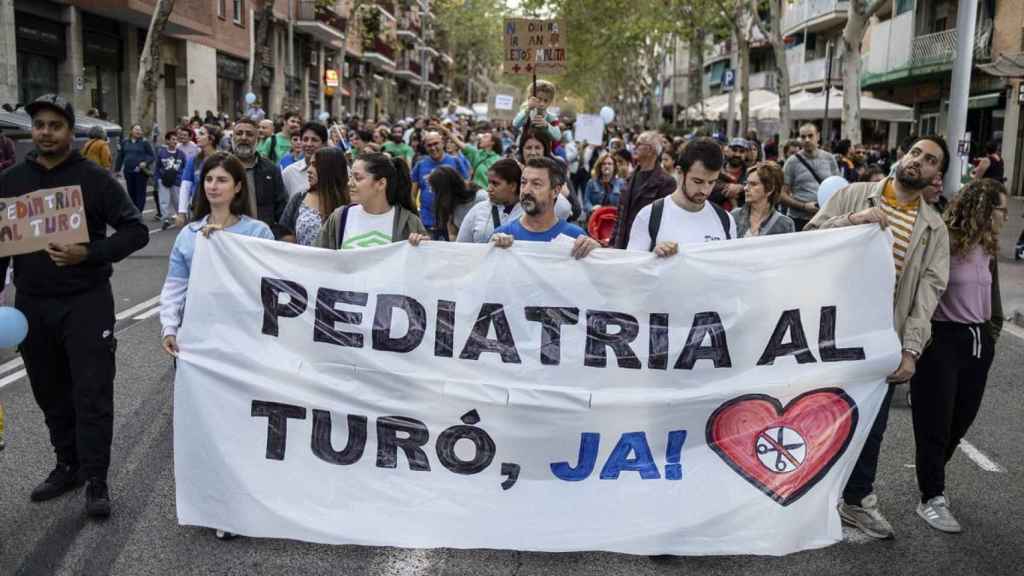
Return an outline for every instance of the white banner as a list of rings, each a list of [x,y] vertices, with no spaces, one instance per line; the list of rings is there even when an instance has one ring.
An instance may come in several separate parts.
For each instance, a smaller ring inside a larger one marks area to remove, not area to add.
[[[875,226],[692,245],[668,260],[637,252],[599,250],[580,262],[569,258],[566,245],[519,242],[512,248],[436,242],[334,252],[219,233],[199,242],[191,274],[175,388],[175,465],[179,522],[249,535],[341,544],[560,551],[601,550],[635,554],[782,554],[829,545],[842,539],[836,504],[885,392],[884,377],[898,365],[900,347],[892,326],[893,265],[888,237]]]

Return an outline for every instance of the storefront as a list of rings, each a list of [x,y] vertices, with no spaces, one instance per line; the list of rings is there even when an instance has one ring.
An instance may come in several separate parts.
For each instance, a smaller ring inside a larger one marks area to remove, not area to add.
[[[217,52],[217,90],[218,114],[226,114],[231,118],[238,118],[244,110],[244,86],[247,79],[247,63],[243,60]]]
[[[91,107],[99,111],[101,118],[107,118],[124,124],[127,117],[127,111],[121,108],[120,91],[121,87],[123,42],[120,36],[120,27],[117,22],[85,13],[82,20],[83,31],[84,86],[90,95]]]
[[[59,92],[58,67],[66,57],[65,27],[63,23],[49,20],[17,10],[15,16],[19,102],[30,102],[43,94]]]

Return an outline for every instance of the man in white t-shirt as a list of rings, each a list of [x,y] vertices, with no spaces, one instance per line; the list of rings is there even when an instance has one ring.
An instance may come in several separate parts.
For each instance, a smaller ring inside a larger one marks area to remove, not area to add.
[[[674,193],[645,207],[639,212],[632,225],[627,250],[652,251],[661,258],[677,254],[680,245],[731,239],[736,237],[736,225],[731,215],[723,209],[708,200],[723,164],[723,156],[720,145],[709,138],[699,138],[687,143],[677,162],[679,183]]]
[[[327,129],[322,123],[310,121],[303,125],[300,133],[303,152],[303,159],[292,163],[282,171],[282,178],[289,196],[307,192],[309,188],[307,161],[313,158],[317,151],[324,146],[327,141]]]

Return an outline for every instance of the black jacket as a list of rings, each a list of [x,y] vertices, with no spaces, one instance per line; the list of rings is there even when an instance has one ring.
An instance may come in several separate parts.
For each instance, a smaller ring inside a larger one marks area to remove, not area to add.
[[[289,195],[283,181],[280,168],[272,162],[257,155],[258,160],[254,168],[254,177],[257,211],[256,217],[268,225],[272,225],[278,223],[284,211],[289,199]]]
[[[50,171],[36,162],[36,154],[33,150],[25,159],[0,175],[0,198],[11,198],[42,189],[77,185],[81,187],[90,239],[87,259],[81,264],[58,268],[45,251],[15,256],[14,284],[20,294],[48,297],[70,295],[87,291],[104,282],[108,281],[113,271],[112,263],[120,261],[147,244],[149,240],[149,231],[125,190],[111,174],[75,151],[62,163]],[[10,257],[0,259],[0,278],[5,278]],[[115,233],[107,238],[107,226],[115,228]]]

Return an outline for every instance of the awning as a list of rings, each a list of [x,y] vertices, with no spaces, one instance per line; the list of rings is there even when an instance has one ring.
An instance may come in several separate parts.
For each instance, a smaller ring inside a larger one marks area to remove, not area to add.
[[[977,66],[983,71],[993,76],[1000,77],[1009,77],[1024,78],[1024,52],[1020,52],[1012,55],[1002,54],[994,62]]]
[[[997,107],[1001,96],[1001,92],[997,92],[972,96],[968,97],[968,109],[983,109]]]
[[[893,122],[914,122],[914,112],[912,108],[884,100],[861,95],[861,119],[866,120],[873,120]],[[790,116],[792,120],[810,120],[823,118],[825,111],[825,92],[802,92],[790,96]],[[842,119],[843,94],[841,90],[832,89],[829,96],[829,105],[828,118],[833,119]],[[752,118],[763,119],[779,119],[779,104],[777,99],[751,111]]]
[[[691,120],[703,120],[714,121],[726,119],[728,112],[729,92],[705,98],[701,103],[688,107],[685,111],[686,117]],[[773,101],[777,102],[778,97],[775,93],[761,89],[752,89],[750,93],[750,109],[752,110],[757,107],[767,104]],[[735,101],[735,110],[738,118],[741,102],[741,93],[737,91]]]

